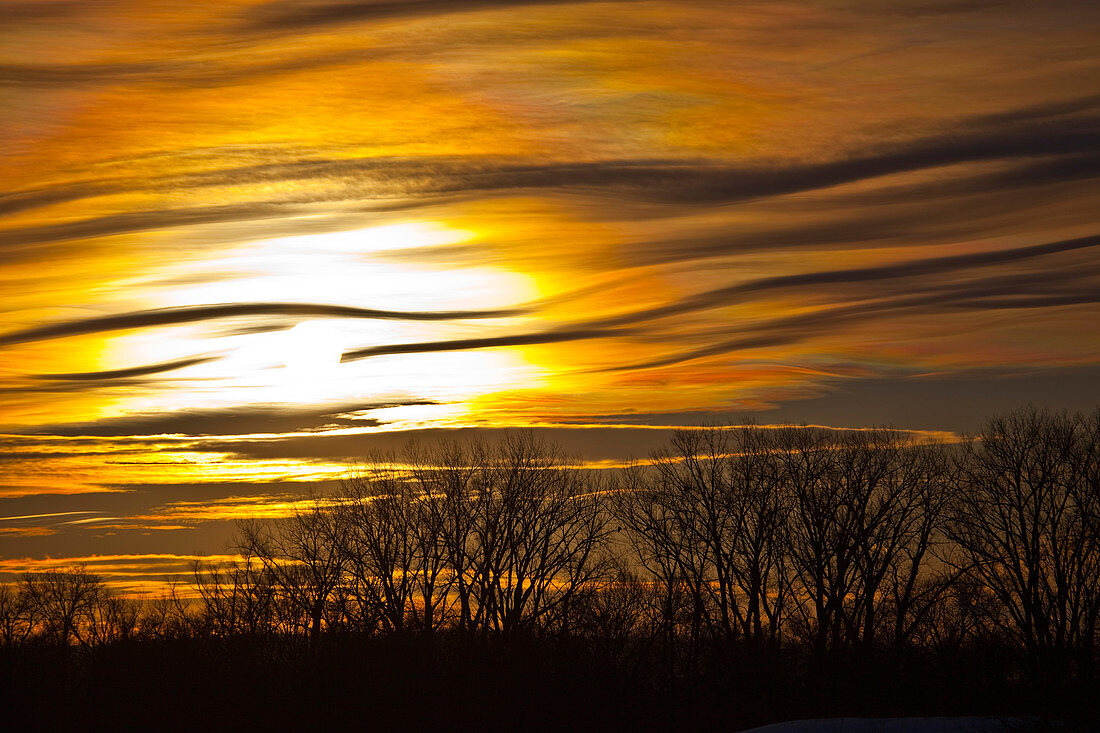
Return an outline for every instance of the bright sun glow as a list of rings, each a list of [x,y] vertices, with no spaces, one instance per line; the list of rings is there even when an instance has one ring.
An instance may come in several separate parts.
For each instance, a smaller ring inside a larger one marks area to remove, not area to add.
[[[475,234],[467,230],[453,229],[430,223],[415,222],[384,225],[363,229],[272,239],[257,244],[273,247],[286,246],[292,248],[307,247],[324,251],[375,252],[425,247],[432,247],[458,244],[474,238]]]
[[[112,335],[104,355],[104,366],[162,363],[201,355],[215,357],[210,361],[170,373],[169,379],[178,379],[171,392],[131,393],[120,411],[220,407],[242,404],[304,404],[402,401],[407,398],[432,400],[449,406],[443,411],[456,415],[457,406],[488,392],[525,386],[538,379],[537,371],[518,351],[496,350],[398,355],[340,363],[344,351],[369,346],[466,338],[527,328],[521,319],[410,321],[395,319],[313,318],[298,322],[292,317],[271,316],[213,320]],[[352,231],[254,241],[192,261],[169,263],[145,274],[146,285],[166,284],[146,307],[167,307],[219,303],[304,303],[415,311],[458,311],[509,307],[538,297],[532,280],[522,274],[494,267],[432,267],[379,256],[379,252],[411,247],[444,246],[467,242],[476,234],[431,223],[400,223]]]
[[[340,333],[333,324],[323,321],[305,321],[295,326],[287,332],[286,345],[285,365],[297,379],[323,379],[331,377],[338,367],[345,346],[342,342]]]

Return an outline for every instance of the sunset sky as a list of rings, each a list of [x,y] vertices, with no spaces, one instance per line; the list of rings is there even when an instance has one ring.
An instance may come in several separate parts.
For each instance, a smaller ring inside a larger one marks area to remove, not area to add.
[[[1100,395],[1100,3],[960,0],[815,2],[459,0],[149,2],[0,0],[0,579],[31,568],[80,562],[135,590],[183,572],[194,554],[223,553],[234,518],[285,516],[312,490],[323,490],[372,452],[400,447],[411,437],[492,435],[526,425],[601,466],[648,454],[676,426],[748,418],[846,427],[875,424],[949,433],[974,430],[986,415],[1030,401],[1059,408],[1092,409]]]

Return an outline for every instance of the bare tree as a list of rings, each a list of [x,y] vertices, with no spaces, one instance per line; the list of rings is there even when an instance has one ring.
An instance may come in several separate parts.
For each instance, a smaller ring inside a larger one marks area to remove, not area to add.
[[[24,598],[33,630],[57,645],[68,646],[75,642],[82,645],[90,643],[89,633],[100,605],[106,596],[106,589],[99,577],[81,567],[70,570],[53,569],[27,573],[21,577],[20,592]]]
[[[105,595],[99,603],[96,613],[92,616],[88,631],[88,637],[91,644],[95,645],[108,644],[131,639],[136,636],[144,609],[144,601],[139,598],[128,598],[115,595]]]
[[[854,551],[849,538],[848,514],[842,511],[843,502],[829,478],[834,469],[831,458],[833,440],[829,433],[816,428],[783,427],[769,433],[766,453],[775,463],[779,481],[788,495],[790,511],[785,533],[787,551],[797,587],[791,595],[792,607],[800,627],[811,636],[813,649],[820,656],[828,644],[830,632],[839,626],[840,606],[853,582]]]
[[[747,425],[735,430],[733,450],[730,456],[728,497],[734,513],[742,518],[737,533],[732,537],[726,560],[740,602],[737,619],[742,637],[758,642],[779,642],[791,595],[791,564],[786,551],[786,528],[792,506],[782,481],[783,474],[774,458],[772,431]]]
[[[940,537],[946,481],[943,447],[918,441],[911,433],[887,429],[837,431],[795,426],[770,429],[745,429],[734,472],[746,483],[739,493],[747,497],[762,489],[764,497],[782,497],[775,508],[757,498],[757,506],[765,510],[771,546],[782,545],[776,566],[778,578],[792,570],[794,584],[786,596],[791,601],[795,624],[808,638],[816,656],[820,659],[830,650],[855,645],[869,649],[885,642],[900,647],[942,593],[942,585],[927,582],[931,548]],[[749,525],[744,531],[746,537],[759,536],[759,530]],[[753,516],[741,507],[737,514]]]
[[[957,568],[982,586],[997,600],[998,614],[990,620],[1020,643],[1026,651],[1036,674],[1064,676],[1072,663],[1092,669],[1100,608],[1100,510],[1097,492],[1096,465],[1100,458],[1100,419],[1030,408],[990,419],[976,439],[967,444],[962,455],[951,512],[950,535],[958,547]]]
[[[4,582],[0,587],[0,646],[6,649],[21,644],[29,635],[31,631],[31,620],[26,596],[15,587]]]
[[[411,531],[416,550],[416,558],[413,577],[416,595],[417,627],[425,633],[431,633],[454,620],[460,628],[469,629],[470,605],[469,579],[466,575],[468,542],[471,525],[468,509],[469,492],[478,461],[472,453],[453,443],[445,443],[432,453],[413,442],[405,451],[411,474],[419,493],[411,507]],[[459,610],[458,619],[453,618],[456,605]]]
[[[469,504],[474,513],[471,553],[474,589],[484,629],[508,633],[548,628],[567,617],[570,604],[585,587],[598,580],[603,569],[600,551],[610,532],[602,507],[602,492],[590,475],[571,467],[559,449],[537,441],[531,432],[521,432],[504,439],[490,455],[488,465],[482,467],[480,486]]]
[[[791,575],[784,536],[789,506],[778,461],[774,458],[773,432],[750,426],[681,430],[674,435],[671,450],[655,452],[650,469],[635,468],[623,473],[613,504],[640,564],[661,591],[666,618],[664,633],[670,644],[685,631],[689,658],[694,658],[705,637],[724,642],[743,639],[757,644],[778,642],[789,602]]]
[[[935,584],[923,583],[930,550],[940,531],[947,476],[941,446],[915,442],[910,434],[888,430],[852,432],[844,438],[836,455],[841,464],[842,480],[847,482],[853,526],[852,539],[856,546],[855,587],[851,603],[843,605],[848,640],[869,648],[884,640],[898,647],[908,636],[907,628],[920,616],[920,607],[935,599]],[[893,639],[881,639],[880,631],[892,627]]]
[[[254,635],[267,634],[275,629],[276,610],[274,581],[257,558],[246,555],[239,562],[223,563],[206,563],[197,559],[192,565],[193,585],[199,596],[199,616],[196,623],[212,636],[226,637],[241,634]]]
[[[914,644],[934,620],[952,589],[958,574],[936,560],[948,543],[946,535],[947,508],[954,471],[950,446],[932,443],[908,445],[904,453],[907,475],[892,528],[887,531],[891,552],[879,585],[882,595],[883,613],[888,614],[887,625],[895,652]]]
[[[678,518],[681,508],[674,495],[654,490],[649,467],[633,464],[618,474],[611,497],[615,519],[620,525],[617,529],[629,549],[629,555],[643,574],[644,580],[652,590],[652,597],[656,610],[654,635],[661,640],[666,673],[671,678],[676,672],[679,641],[686,629],[688,634],[688,661],[694,662],[701,632],[702,582],[695,571],[699,566],[698,560],[690,556],[691,546],[683,540],[683,521]]]
[[[413,609],[417,550],[413,526],[412,502],[419,489],[411,484],[407,472],[396,467],[394,458],[376,459],[369,468],[343,482],[339,502],[340,547],[350,578],[350,585],[359,613],[376,617],[386,632],[403,632]]]
[[[315,497],[306,509],[297,509],[292,517],[272,522],[245,520],[238,523],[237,550],[259,561],[276,586],[280,598],[287,605],[292,619],[300,619],[308,634],[311,645],[315,644],[321,633],[330,596],[342,581],[347,556],[344,552],[344,537],[347,525],[335,519],[329,503]]]
[[[431,452],[410,444],[402,456],[373,460],[372,467],[344,482],[339,511],[346,529],[345,548],[351,585],[360,596],[359,605],[377,607],[385,631],[403,631],[411,624],[421,631],[434,631],[449,620],[466,631],[513,633],[520,630],[567,629],[570,604],[598,578],[602,564],[601,546],[609,532],[602,510],[601,492],[590,475],[569,466],[559,450],[537,442],[529,432],[512,435],[496,446],[446,444]]]
[[[445,583],[440,589],[446,614],[454,616],[452,624],[467,633],[480,627],[484,618],[484,609],[476,601],[481,566],[477,553],[477,543],[482,491],[485,485],[485,468],[491,461],[488,447],[479,441],[466,446],[455,442],[444,442],[432,451],[415,444],[410,445],[407,453],[417,482],[425,494],[431,498],[425,508],[432,514],[431,523],[437,534],[436,543],[426,549],[434,555],[431,561],[432,567],[441,562],[446,569],[441,577]]]
[[[189,600],[180,593],[179,585],[174,581],[161,595],[145,600],[138,621],[136,632],[139,637],[144,639],[163,638],[185,638],[194,635],[196,620]]]
[[[578,598],[573,611],[572,631],[598,650],[601,657],[619,665],[633,655],[633,662],[642,663],[637,653],[648,652],[661,632],[661,618],[660,605],[655,602],[654,585],[645,581],[622,558],[613,558],[607,580]]]

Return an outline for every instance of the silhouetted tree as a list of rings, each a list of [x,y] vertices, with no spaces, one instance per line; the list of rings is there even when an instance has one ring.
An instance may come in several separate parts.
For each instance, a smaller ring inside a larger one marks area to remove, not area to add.
[[[603,509],[602,492],[592,475],[569,466],[559,449],[537,441],[531,432],[522,432],[503,440],[483,468],[480,485],[469,506],[474,510],[472,553],[476,602],[482,610],[484,628],[508,634],[520,630],[546,629],[567,624],[572,601],[591,584],[600,581],[605,568],[601,551],[610,531]]]
[[[181,595],[178,584],[172,583],[162,595],[144,600],[142,611],[138,618],[137,633],[141,639],[156,639],[160,638],[171,639],[186,638],[193,635],[195,623],[194,612],[188,599]]]
[[[771,450],[768,432],[748,426],[734,428],[708,428],[675,432],[671,450],[655,453],[650,470],[627,472],[629,484],[620,485],[616,497],[617,517],[623,525],[643,567],[664,590],[666,612],[673,613],[682,589],[690,600],[691,610],[687,630],[690,649],[697,648],[705,633],[717,638],[775,642],[780,636],[791,584],[783,536],[789,506]]]
[[[99,576],[89,573],[83,567],[70,570],[52,569],[27,573],[22,576],[20,588],[33,630],[56,645],[67,646],[75,642],[83,645],[91,642],[88,633],[93,624],[101,602],[105,597],[106,590]]]
[[[347,525],[336,520],[328,504],[315,497],[308,507],[296,509],[292,517],[271,522],[245,520],[238,523],[237,548],[244,555],[256,559],[275,585],[279,597],[287,606],[291,616],[291,623],[298,623],[293,619],[301,619],[313,646],[320,636],[329,600],[336,587],[342,582],[347,558],[344,540]]]
[[[1087,417],[1030,408],[990,419],[975,440],[966,445],[961,458],[948,533],[958,548],[955,566],[996,599],[996,615],[989,620],[1024,647],[1037,675],[1066,676],[1072,663],[1090,671],[1093,663],[1100,611],[1100,521],[1096,475],[1100,452],[1100,433],[1097,414]]]
[[[376,461],[370,468],[343,482],[337,510],[340,529],[340,551],[349,574],[350,588],[355,600],[354,609],[359,615],[358,626],[368,628],[367,619],[378,619],[384,632],[402,632],[412,611],[418,548],[412,526],[413,516],[412,506],[420,492],[418,487],[412,486],[406,472],[396,467],[394,460]]]
[[[266,634],[275,630],[276,608],[276,596],[274,580],[259,560],[246,554],[240,561],[227,563],[207,563],[197,560],[192,564],[192,580],[199,597],[199,608],[196,622],[205,632],[217,637],[226,637],[240,634],[255,635]]]
[[[178,669],[177,688],[209,673],[211,689],[243,689],[246,701],[276,709],[284,698],[353,706],[366,694],[371,704],[406,712],[424,699],[446,701],[441,718],[496,706],[504,689],[534,709],[567,694],[646,723],[658,707],[698,713],[701,724],[765,718],[779,710],[834,714],[841,708],[872,712],[883,700],[935,711],[964,708],[980,698],[1009,712],[1043,707],[1089,713],[1100,619],[1100,413],[1069,415],[1030,409],[991,419],[978,437],[961,445],[927,442],[903,430],[736,426],[681,430],[650,462],[604,472],[581,469],[559,450],[521,431],[496,444],[445,442],[370,459],[333,497],[319,497],[289,519],[241,522],[234,542],[241,555],[227,562],[195,562],[190,587],[175,586],[155,600],[116,595],[84,568],[25,573],[17,585],[0,584],[0,690],[27,701],[40,689],[92,701],[106,689],[129,689]],[[160,713],[164,690],[143,692]],[[297,655],[304,630],[312,654]],[[99,650],[70,655],[73,645]]]
[[[6,649],[19,645],[28,637],[31,631],[31,620],[26,595],[10,584],[0,584],[0,645]]]
[[[115,596],[105,593],[99,601],[96,611],[91,617],[88,626],[88,638],[90,643],[96,645],[107,644],[131,639],[136,637],[144,610],[144,603],[141,599]]]
[[[774,431],[774,450],[768,453],[780,463],[782,481],[791,495],[792,509],[787,526],[790,557],[796,572],[800,625],[810,634],[814,651],[819,658],[830,650],[850,645],[872,647],[882,640],[882,631],[892,627],[891,644],[902,645],[937,596],[939,587],[926,582],[930,550],[940,531],[946,475],[942,447],[919,443],[911,434],[885,429],[836,432],[809,428],[785,428]]]
[[[600,577],[604,557],[599,550],[610,531],[602,511],[601,494],[590,475],[569,466],[558,450],[536,441],[530,433],[520,433],[491,448],[477,444],[464,448],[449,444],[431,454],[411,445],[402,456],[384,459],[344,483],[337,509],[345,526],[345,548],[350,581],[361,608],[376,607],[385,631],[403,631],[411,622],[420,630],[435,630],[457,611],[456,625],[468,631],[511,633],[517,631],[567,627],[571,603]]]
[[[405,455],[413,479],[420,490],[422,499],[417,506],[415,528],[417,545],[422,558],[418,575],[421,616],[420,628],[429,631],[449,623],[467,632],[475,629],[474,591],[476,559],[472,555],[476,513],[474,509],[475,495],[482,483],[481,473],[488,461],[486,446],[479,442],[466,446],[445,440],[431,450],[413,442],[408,446]]]

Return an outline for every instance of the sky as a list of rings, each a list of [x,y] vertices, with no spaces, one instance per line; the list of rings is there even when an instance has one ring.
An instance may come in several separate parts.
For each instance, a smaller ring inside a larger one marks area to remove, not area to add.
[[[649,455],[676,427],[744,419],[851,427],[886,424],[943,437],[974,431],[986,416],[1030,402],[1060,409],[1095,409],[1100,399],[1100,3],[926,0],[809,2],[486,0],[223,0],[216,2],[0,0],[0,546],[0,580],[36,568],[84,563],[119,587],[139,591],[185,575],[194,556],[224,553],[235,518],[287,516],[313,492],[329,492],[350,468],[414,439],[493,437],[525,426],[599,467]]]

